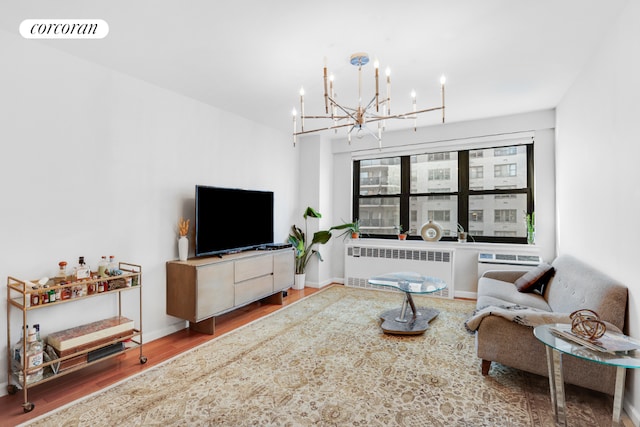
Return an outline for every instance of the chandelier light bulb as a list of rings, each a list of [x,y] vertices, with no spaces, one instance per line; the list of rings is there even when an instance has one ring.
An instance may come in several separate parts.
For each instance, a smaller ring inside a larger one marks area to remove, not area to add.
[[[391,72],[389,67],[386,67],[385,72],[386,77],[389,77]]]
[[[446,83],[446,79],[445,75],[441,75],[440,80],[440,84],[443,85]]]
[[[416,94],[415,90],[412,90],[411,93],[411,98],[414,99],[416,98]]]
[[[377,69],[379,68],[379,61],[376,59],[375,58],[374,64],[374,68]]]
[[[301,87],[299,92],[300,96],[304,96],[305,92],[303,87]]]
[[[292,115],[293,117],[297,116],[297,109],[296,111],[295,106],[292,110]]]

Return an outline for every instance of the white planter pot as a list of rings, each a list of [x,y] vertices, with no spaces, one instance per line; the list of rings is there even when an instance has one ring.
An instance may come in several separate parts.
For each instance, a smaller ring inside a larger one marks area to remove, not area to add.
[[[186,261],[188,257],[188,238],[185,236],[181,236],[178,240],[178,248],[179,260],[182,261]]]
[[[295,274],[294,278],[294,282],[293,289],[297,290],[301,290],[304,289],[305,285],[305,274]]]

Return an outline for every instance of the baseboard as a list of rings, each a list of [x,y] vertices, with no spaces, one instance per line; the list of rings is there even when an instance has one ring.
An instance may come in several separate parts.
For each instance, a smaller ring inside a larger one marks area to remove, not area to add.
[[[477,300],[477,293],[475,292],[461,291],[455,291],[454,294],[454,298],[468,299]]]
[[[308,280],[305,281],[305,287],[316,288],[322,288],[332,283],[336,283],[336,279],[329,279],[319,283],[317,282],[311,282]],[[341,282],[337,282],[339,283],[343,283],[343,281]]]
[[[180,321],[149,333],[144,333],[143,337],[144,339],[143,344],[166,336],[184,329],[188,327],[188,321],[179,320]]]
[[[625,398],[623,404],[623,409],[634,426],[640,426],[640,414],[637,409],[633,406],[633,402],[632,402],[627,398]]]

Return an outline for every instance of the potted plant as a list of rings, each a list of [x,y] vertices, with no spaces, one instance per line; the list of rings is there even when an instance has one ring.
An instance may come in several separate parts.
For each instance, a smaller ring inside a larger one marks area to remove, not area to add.
[[[530,212],[532,213],[526,213],[525,218],[526,225],[527,231],[527,243],[530,244],[534,244],[535,242],[535,212]]]
[[[356,219],[354,222],[341,224],[342,225],[330,227],[330,230],[345,230],[338,236],[342,236],[345,240],[349,235],[353,239],[358,239],[360,235],[360,220]]]
[[[462,225],[458,223],[457,225],[457,229],[458,241],[462,243],[467,242],[468,234],[465,230]]]
[[[296,250],[295,269],[295,276],[294,289],[304,289],[305,273],[306,267],[311,257],[315,256],[322,262],[322,256],[315,246],[321,244],[325,244],[331,239],[331,232],[328,230],[320,230],[315,232],[311,241],[307,241],[307,220],[309,217],[314,218],[322,218],[321,213],[308,206],[303,215],[305,222],[305,228],[304,232],[294,224],[291,228],[288,240]]]
[[[404,231],[403,230],[403,226],[401,225],[397,225],[393,227],[395,229],[399,240],[406,240],[407,237],[409,233]]]

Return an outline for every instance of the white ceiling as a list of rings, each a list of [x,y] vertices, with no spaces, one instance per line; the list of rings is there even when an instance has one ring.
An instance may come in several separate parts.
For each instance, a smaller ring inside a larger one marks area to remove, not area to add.
[[[336,77],[336,94],[347,105],[356,105],[357,69],[348,63],[351,53],[363,51],[379,59],[382,70],[389,65],[392,73],[392,100],[395,113],[410,111],[410,90],[416,89],[419,109],[439,105],[439,76],[444,73],[447,77],[447,122],[453,122],[551,108],[556,106],[577,75],[611,28],[628,0],[440,0],[368,1],[240,0],[227,1],[201,0],[56,0],[4,0],[0,6],[0,28],[17,35],[20,21],[31,18],[82,18],[105,19],[111,31],[104,40],[24,41],[31,43],[43,43],[151,83],[287,132],[291,130],[291,108],[297,106],[299,88],[304,85],[306,114],[323,111],[322,70],[325,56],[330,70]],[[373,90],[373,67],[370,63],[364,70],[365,103]],[[438,112],[422,118],[418,125],[438,123]]]

